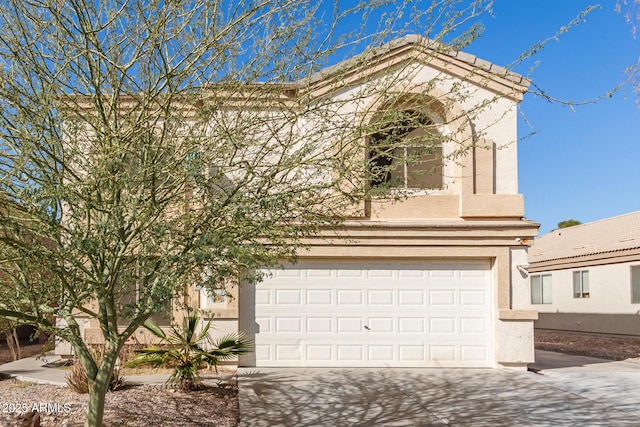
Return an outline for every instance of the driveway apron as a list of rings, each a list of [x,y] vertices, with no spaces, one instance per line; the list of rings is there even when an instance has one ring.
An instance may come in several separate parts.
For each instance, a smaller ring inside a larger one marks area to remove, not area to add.
[[[555,370],[551,376],[531,372],[496,369],[439,369],[335,368],[242,368],[239,372],[241,427],[279,426],[548,426],[640,426],[640,404],[632,402],[633,398],[617,401],[615,395],[627,392],[632,396],[640,386],[640,369],[635,368],[634,375],[626,374],[627,382],[619,382],[619,375],[608,376],[600,370],[592,377],[583,372],[565,377],[562,369]],[[582,382],[571,387],[565,384],[568,379]]]

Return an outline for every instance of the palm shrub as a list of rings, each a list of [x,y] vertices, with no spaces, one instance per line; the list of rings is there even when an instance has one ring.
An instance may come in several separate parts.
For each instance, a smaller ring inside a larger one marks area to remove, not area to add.
[[[173,371],[168,382],[175,384],[186,392],[197,388],[201,385],[199,370],[208,365],[216,370],[220,362],[231,360],[240,355],[252,351],[253,347],[252,341],[247,339],[240,333],[229,334],[215,341],[210,338],[208,333],[211,326],[211,319],[206,323],[200,332],[197,332],[199,320],[197,312],[185,318],[181,326],[172,326],[168,335],[152,321],[145,322],[144,327],[161,339],[160,345],[156,345],[136,351],[137,355],[127,363],[127,367],[136,367],[145,365],[157,368],[162,367],[172,367]]]

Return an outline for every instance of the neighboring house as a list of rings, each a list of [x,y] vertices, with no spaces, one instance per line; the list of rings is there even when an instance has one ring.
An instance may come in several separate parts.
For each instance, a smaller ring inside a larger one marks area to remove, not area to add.
[[[640,211],[576,226],[555,230],[535,240],[530,252],[530,264],[528,269],[531,289],[531,307],[539,311],[539,319],[536,323],[536,329],[629,335],[640,336]]]
[[[300,251],[298,263],[270,272],[262,283],[243,283],[228,296],[194,289],[194,298],[215,322],[219,333],[241,330],[255,341],[255,353],[239,358],[241,366],[300,366],[523,367],[534,361],[533,328],[538,313],[530,309],[528,280],[515,266],[527,264],[527,244],[537,232],[539,224],[524,219],[524,201],[517,188],[517,107],[530,83],[522,77],[466,53],[434,51],[423,37],[409,36],[389,44],[369,57],[349,60],[298,83],[283,86],[281,91],[306,91],[316,96],[347,97],[385,73],[412,71],[389,92],[389,99],[354,97],[353,108],[343,108],[346,121],[357,107],[370,111],[370,120],[395,110],[419,117],[425,125],[435,125],[444,143],[421,156],[416,163],[403,161],[410,149],[387,156],[379,146],[385,135],[373,134],[366,141],[369,158],[381,162],[402,161],[404,166],[368,186],[387,184],[407,195],[397,201],[373,198],[357,207],[340,230],[328,230],[308,241],[309,251]],[[99,329],[87,323],[84,334],[99,339]],[[332,72],[342,68],[338,91]],[[408,129],[403,137],[410,138],[424,129]]]

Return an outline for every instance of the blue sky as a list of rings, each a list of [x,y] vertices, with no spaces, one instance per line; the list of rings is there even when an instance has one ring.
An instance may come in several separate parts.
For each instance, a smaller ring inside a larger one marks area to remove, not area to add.
[[[520,141],[519,146],[519,190],[525,197],[526,217],[541,223],[540,236],[557,227],[557,222],[571,218],[586,222],[640,210],[640,100],[628,84],[612,97],[591,105],[577,106],[573,112],[569,107],[551,103],[529,92],[519,107],[531,125],[520,119],[518,125]],[[597,97],[626,79],[625,69],[640,58],[640,39],[634,39],[624,17],[615,12],[615,1],[609,1],[587,16],[585,21],[548,45],[532,59],[514,70],[527,76],[535,60],[540,62],[530,77],[551,96],[575,101]],[[497,0],[492,17],[484,17],[485,34],[466,48],[468,52],[499,65],[509,64],[531,45],[554,34],[593,2],[579,0]],[[533,131],[538,133],[526,138]]]

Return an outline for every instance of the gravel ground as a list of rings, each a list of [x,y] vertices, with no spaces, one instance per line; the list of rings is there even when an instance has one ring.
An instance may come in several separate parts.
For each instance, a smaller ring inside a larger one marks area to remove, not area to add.
[[[126,426],[131,427],[149,427],[153,426],[180,427],[207,426],[226,427],[237,426],[239,418],[238,392],[236,384],[225,384],[218,387],[212,387],[189,393],[183,393],[172,388],[153,386],[128,386],[107,394],[105,408],[104,427]],[[41,427],[79,427],[84,425],[84,417],[87,407],[88,395],[76,393],[67,387],[27,383],[0,377],[0,427],[10,427],[19,426],[23,414],[36,408],[41,415]],[[21,339],[22,356],[27,357],[41,353],[42,345]],[[0,364],[12,361],[11,354],[5,342],[0,341]]]
[[[104,421],[105,426],[147,427],[152,426],[182,427],[205,426],[229,427],[238,425],[238,412],[237,386],[228,385],[218,388],[210,388],[189,393],[184,393],[170,388],[149,386],[132,386],[107,394]],[[42,427],[83,427],[88,398],[87,394],[77,394],[67,387],[24,383],[13,379],[0,380],[0,426],[5,427],[19,426],[21,414],[36,409],[41,413]]]
[[[640,339],[611,337],[595,335],[588,335],[564,333],[540,331],[536,330],[535,335],[535,347],[538,349],[558,352],[568,354],[581,355],[619,361],[625,361],[633,363],[640,363]]]
[[[239,415],[237,389],[236,385],[226,385],[220,388],[211,388],[190,393],[183,393],[170,388],[147,386],[132,386],[107,394],[105,414],[105,427],[123,426],[138,427],[161,426],[173,427],[214,426],[224,427],[237,426]],[[19,415],[35,408],[42,414],[42,427],[74,427],[83,425],[89,395],[78,394],[66,387],[30,384],[11,379],[0,379],[0,427],[20,426]],[[640,363],[640,339],[621,338],[536,331],[535,338],[537,349]],[[3,348],[0,344],[0,365],[3,361]],[[36,351],[35,346],[27,350]]]

